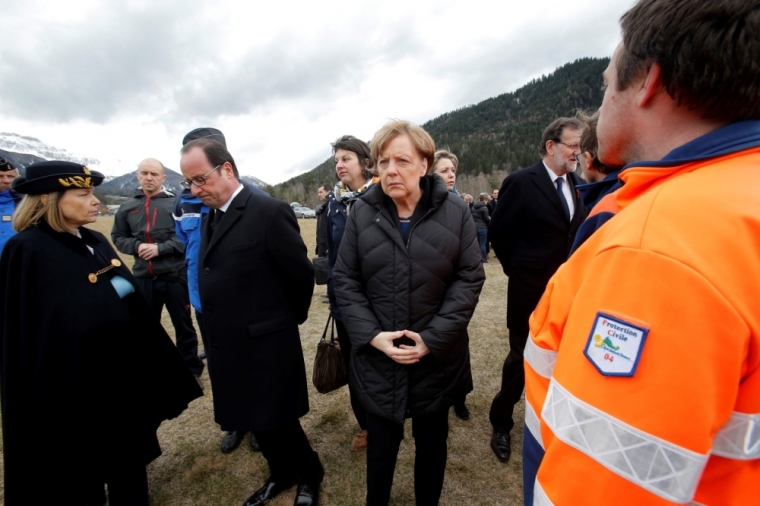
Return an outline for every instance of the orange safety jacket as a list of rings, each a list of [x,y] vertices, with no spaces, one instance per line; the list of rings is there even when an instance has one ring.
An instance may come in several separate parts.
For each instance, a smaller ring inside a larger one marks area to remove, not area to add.
[[[530,320],[531,333],[525,349],[526,425],[524,454],[526,503],[542,505],[613,504],[617,506],[681,504],[730,505],[760,504],[760,120],[731,125],[704,137],[705,142],[740,137],[745,141],[739,151],[666,163],[642,163],[626,167],[621,175],[624,185],[614,197],[621,211],[590,237],[554,275]]]

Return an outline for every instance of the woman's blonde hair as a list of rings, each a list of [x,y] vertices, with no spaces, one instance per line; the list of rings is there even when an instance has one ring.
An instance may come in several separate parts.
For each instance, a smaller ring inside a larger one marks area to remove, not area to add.
[[[19,232],[31,227],[39,225],[40,221],[45,221],[54,230],[60,232],[66,232],[67,230],[63,214],[58,205],[60,199],[66,190],[46,194],[32,195],[25,195],[15,211],[12,224],[14,229]],[[42,199],[43,195],[47,195],[47,199]]]
[[[429,174],[434,161],[435,145],[434,141],[430,135],[422,128],[408,121],[402,120],[391,120],[378,131],[375,134],[370,144],[372,158],[376,164],[382,152],[390,141],[397,137],[407,135],[420,156],[427,160],[427,173]]]
[[[434,157],[434,162],[428,170],[428,174],[434,173],[434,168],[441,159],[447,159],[451,161],[455,170],[458,170],[458,160],[457,156],[452,153],[447,149],[442,149],[435,152]]]

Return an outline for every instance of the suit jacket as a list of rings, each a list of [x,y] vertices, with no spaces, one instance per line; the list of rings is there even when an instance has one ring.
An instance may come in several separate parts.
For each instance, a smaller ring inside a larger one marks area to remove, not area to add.
[[[309,409],[304,360],[299,334],[298,325],[306,320],[314,286],[314,272],[292,208],[284,202],[265,196],[254,194],[246,187],[234,199],[211,236],[212,212],[204,219],[199,254],[199,285],[204,327],[208,345],[208,364],[214,398],[215,419],[224,430],[268,430],[282,426],[305,415]]]
[[[575,187],[581,181],[575,173],[567,174],[576,206],[572,220],[568,221],[555,186],[541,160],[533,166],[510,174],[504,181],[500,190],[497,205],[489,226],[489,239],[506,275],[510,277],[508,290],[507,325],[512,332],[527,336],[529,316],[537,304],[550,278],[567,257],[578,228],[587,215],[584,205]]]

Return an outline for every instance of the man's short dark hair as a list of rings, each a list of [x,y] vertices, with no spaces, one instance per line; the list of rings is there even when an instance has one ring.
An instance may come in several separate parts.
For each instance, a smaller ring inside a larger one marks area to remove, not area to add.
[[[598,110],[592,114],[582,111],[578,111],[577,115],[579,120],[586,124],[581,136],[580,145],[580,149],[581,153],[588,152],[592,154],[593,158],[593,167],[598,173],[607,174],[621,168],[620,166],[612,166],[602,163],[597,156],[598,146],[597,127],[599,116]]]
[[[336,151],[340,149],[352,152],[356,154],[359,161],[363,168],[362,175],[365,180],[372,178],[372,169],[374,165],[369,145],[365,142],[351,135],[344,135],[331,144],[333,153],[335,156]]]
[[[584,126],[582,122],[576,118],[560,117],[555,120],[544,130],[540,147],[540,154],[543,158],[547,153],[546,144],[550,139],[556,143],[561,142],[561,137],[565,129],[568,128],[572,130],[583,130]]]
[[[325,191],[329,192],[332,191],[333,187],[326,183],[322,184],[319,186]]]
[[[617,61],[617,89],[624,90],[647,71],[654,61],[662,67],[662,79],[665,90],[677,103],[699,113],[705,119],[724,121],[735,121],[760,118],[760,22],[760,0],[641,0],[622,16],[623,48]]]
[[[181,151],[182,156],[197,147],[203,150],[210,164],[215,167],[229,161],[232,167],[234,176],[239,179],[239,173],[234,160],[232,156],[222,144],[209,138],[201,138],[191,141],[184,145]]]

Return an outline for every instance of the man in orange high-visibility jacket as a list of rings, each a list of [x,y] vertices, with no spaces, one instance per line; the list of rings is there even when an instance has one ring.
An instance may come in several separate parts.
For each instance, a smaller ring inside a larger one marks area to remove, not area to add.
[[[531,318],[531,333],[525,349],[526,415],[523,462],[526,504],[582,505],[613,504],[617,506],[683,504],[728,505],[760,504],[760,170],[760,66],[752,64],[760,53],[760,0],[642,0],[622,17],[623,39],[604,74],[606,89],[598,127],[601,161],[626,165],[619,176],[624,185],[614,195],[620,212],[594,233],[554,275]]]

